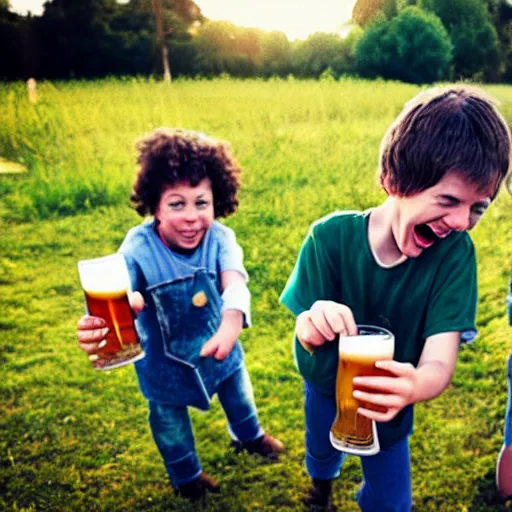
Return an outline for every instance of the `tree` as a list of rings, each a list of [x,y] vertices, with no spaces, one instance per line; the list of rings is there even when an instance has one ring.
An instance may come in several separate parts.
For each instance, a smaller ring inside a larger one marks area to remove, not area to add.
[[[357,0],[352,12],[352,21],[357,24],[363,27],[369,24],[381,15],[389,19],[397,15],[397,0]]]
[[[260,73],[262,68],[262,50],[261,45],[266,33],[259,29],[238,27],[231,23],[223,21],[205,23],[198,31],[195,40],[197,51],[197,66],[201,73],[208,75],[217,75],[221,73],[227,73],[234,76],[247,77],[254,76]]]
[[[490,19],[496,31],[498,39],[498,49],[500,57],[500,77],[509,83],[512,79],[512,4],[507,0],[485,0]]]
[[[476,76],[490,80],[497,79],[499,71],[499,54],[497,33],[490,20],[486,5],[480,0],[420,0],[419,4],[422,8],[435,14],[439,17],[449,33],[453,46],[453,64],[456,77],[469,78]]]
[[[138,59],[142,62],[142,50],[146,48],[146,67],[150,66],[147,71],[139,71],[145,74],[155,72],[168,76],[172,73],[175,77],[184,74],[193,74],[195,70],[196,53],[192,40],[191,30],[196,26],[200,26],[204,21],[201,11],[192,0],[158,0],[161,7],[160,29],[157,29],[157,20],[154,9],[154,0],[132,0],[128,4],[118,11],[115,22],[111,25],[113,29],[120,26],[124,37],[128,36],[132,44],[131,52],[135,52]],[[162,58],[163,53],[167,53],[167,58]]]
[[[112,62],[115,58],[115,39],[112,35],[109,25],[110,18],[116,8],[115,0],[83,0],[76,2],[69,0],[53,0],[45,3],[45,7],[42,17],[36,20],[36,35],[41,56],[41,67],[45,76],[50,77],[58,77],[83,76],[88,77],[103,76],[111,72]]]
[[[177,74],[191,69],[191,65],[179,60],[186,55],[192,63],[195,59],[189,29],[191,25],[204,19],[197,5],[191,0],[133,0],[125,5],[118,5],[115,0],[53,0],[46,2],[42,17],[35,19],[35,47],[39,49],[41,57],[41,74],[48,78],[88,77],[99,77],[111,74],[148,74],[154,72],[166,72],[161,52],[169,52]],[[161,7],[161,26],[157,34],[157,25],[153,9],[153,1]],[[172,48],[179,48],[181,55],[173,59]]]
[[[168,51],[167,47],[165,43],[165,34],[163,22],[163,17],[164,17],[161,0],[152,0],[152,6],[155,17],[156,33],[156,38],[157,46],[160,50],[161,54],[164,79],[164,81],[171,83],[171,75],[168,56]]]
[[[121,75],[125,74],[130,75],[148,75],[152,73],[156,64],[153,61],[153,57],[156,52],[154,36],[154,18],[151,12],[138,9],[134,9],[127,5],[116,11],[111,19],[110,26],[113,36],[114,44],[116,49],[115,54],[115,60],[112,64],[111,73]]]
[[[447,32],[439,19],[433,14],[424,12],[416,7],[408,7],[400,12],[398,16],[389,21],[382,17],[369,26],[357,44],[356,49],[357,66],[361,75],[369,77],[380,76],[387,79],[396,79],[414,83],[429,83],[443,79],[447,77],[451,57],[452,46]]]
[[[184,27],[200,21],[204,20],[198,7],[192,0],[168,0],[164,3],[160,0],[152,0],[152,9],[155,17],[156,35],[156,44],[161,54],[161,58],[164,80],[170,83],[171,79],[171,73],[168,48],[169,44],[168,37],[177,34],[183,35]],[[175,36],[178,41],[178,46],[182,46],[183,51],[186,45]]]
[[[260,42],[262,67],[263,74],[268,77],[274,75],[285,76],[292,72],[292,55],[291,44],[284,33],[277,31],[273,31],[264,34]]]
[[[357,75],[356,47],[364,33],[363,29],[355,24],[346,37],[342,39],[342,44],[340,48],[340,53],[337,58],[335,68],[334,70],[337,75]]]
[[[335,34],[329,34],[321,32],[317,32],[309,36],[306,40],[296,42],[293,46],[293,68],[295,73],[299,76],[318,78],[324,71],[330,68],[337,77],[340,73],[340,70],[343,66],[344,44],[342,38]]]
[[[250,28],[236,27],[232,48],[235,61],[235,70],[229,70],[231,74],[248,77],[258,75],[262,68],[261,53],[261,41],[265,31],[254,28]]]
[[[16,79],[22,75],[22,62],[23,58],[21,33],[23,29],[23,19],[18,15],[9,11],[9,3],[4,0],[0,4],[0,47],[2,50],[0,53],[0,78],[10,80]]]
[[[235,38],[236,28],[234,25],[228,22],[221,21],[219,22],[209,22],[204,24],[199,30],[196,36],[197,58],[198,68],[201,73],[217,75],[223,72],[227,72],[228,62],[232,57],[233,53],[232,49],[232,45]]]

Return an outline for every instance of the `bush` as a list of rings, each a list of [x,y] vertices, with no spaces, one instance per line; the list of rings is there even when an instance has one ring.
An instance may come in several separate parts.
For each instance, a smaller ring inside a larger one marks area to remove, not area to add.
[[[343,39],[337,35],[318,32],[311,35],[304,41],[300,41],[293,46],[293,65],[294,71],[298,76],[318,78],[330,67],[335,76],[339,75],[341,70],[344,66],[344,61],[345,45]]]
[[[497,80],[499,76],[499,63],[498,40],[495,28],[490,21],[485,3],[480,0],[422,0],[420,6],[438,16],[447,30],[453,45],[453,66],[456,79],[463,78],[477,78],[477,74],[487,80]]]
[[[356,59],[358,72],[365,77],[372,77],[380,76],[386,79],[396,79],[412,83],[430,83],[447,78],[452,57],[452,46],[448,33],[437,16],[423,11],[416,7],[409,7],[401,11],[398,16],[389,21],[382,17],[378,19],[368,27],[356,46]]]

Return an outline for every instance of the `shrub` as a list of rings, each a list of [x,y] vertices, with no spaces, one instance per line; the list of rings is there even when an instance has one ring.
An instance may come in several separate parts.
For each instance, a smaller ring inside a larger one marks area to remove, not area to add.
[[[429,83],[447,78],[452,55],[452,46],[448,33],[437,16],[423,11],[416,7],[409,7],[401,11],[398,16],[389,21],[381,17],[368,27],[356,46],[356,55],[357,69],[362,76],[369,77],[380,76],[387,79],[396,79],[413,83]]]

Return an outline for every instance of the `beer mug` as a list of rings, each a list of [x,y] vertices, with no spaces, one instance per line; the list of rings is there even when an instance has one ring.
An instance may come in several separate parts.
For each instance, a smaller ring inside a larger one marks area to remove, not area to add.
[[[380,448],[375,421],[369,419],[357,413],[358,406],[371,406],[353,397],[353,378],[359,376],[384,375],[388,373],[375,367],[375,362],[382,360],[392,360],[394,352],[394,337],[392,333],[385,329],[373,326],[360,325],[356,336],[339,336],[339,354],[336,384],[336,417],[330,432],[330,439],[333,446],[339,450],[358,455],[373,455],[379,452]]]
[[[106,345],[96,352],[98,358],[91,362],[94,369],[105,370],[120,367],[145,357],[136,331],[133,314],[128,299],[128,293],[131,288],[129,275],[126,263],[122,254],[118,253],[112,255],[78,262],[78,270],[87,305],[88,313],[93,316],[102,317],[106,321],[109,331],[106,337]]]

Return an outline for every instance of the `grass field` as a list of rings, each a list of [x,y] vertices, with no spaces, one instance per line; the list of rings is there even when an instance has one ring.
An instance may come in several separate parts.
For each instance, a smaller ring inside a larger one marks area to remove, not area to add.
[[[208,498],[205,511],[261,511],[300,510],[300,499],[309,484],[304,465],[303,388],[291,356],[293,318],[277,301],[311,221],[334,210],[368,208],[384,199],[375,178],[379,142],[386,128],[418,87],[403,84],[346,80],[336,83],[297,81],[178,81],[171,86],[140,80],[111,80],[95,82],[41,83],[37,105],[28,103],[23,84],[0,85],[0,156],[29,168],[26,174],[0,174],[0,361],[3,375],[0,384],[0,511],[191,511],[197,508],[174,496],[148,429],[146,405],[138,387],[132,366],[105,373],[93,371],[76,343],[75,326],[84,309],[76,268],[77,260],[114,252],[128,229],[140,221],[127,199],[134,174],[134,139],[160,125],[187,127],[229,140],[244,169],[239,212],[224,222],[235,229],[244,251],[253,297],[253,328],[243,332],[242,339],[263,426],[286,443],[287,451],[279,462],[269,464],[248,455],[235,456],[229,448],[229,437],[218,401],[208,413],[193,411],[197,448],[205,469],[217,478],[225,492]],[[416,511],[498,512],[510,509],[498,499],[494,486],[496,457],[501,446],[506,399],[505,361],[512,347],[512,329],[507,324],[504,300],[512,267],[512,200],[504,191],[473,232],[479,263],[479,341],[461,349],[453,385],[437,400],[416,406],[415,432],[411,439],[414,502]],[[358,458],[349,458],[335,486],[335,502],[342,511],[357,511],[354,496],[362,480]],[[503,114],[512,122],[512,87],[496,86],[487,89],[501,101]]]

